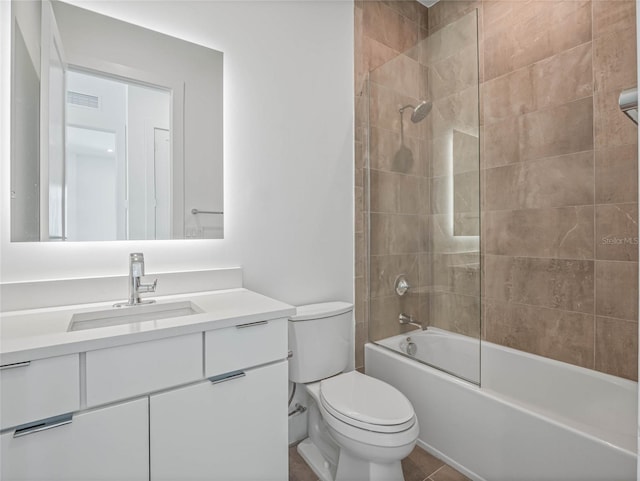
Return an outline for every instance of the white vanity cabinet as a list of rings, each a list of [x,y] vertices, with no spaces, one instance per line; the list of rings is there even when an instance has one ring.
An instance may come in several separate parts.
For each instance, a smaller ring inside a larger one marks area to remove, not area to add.
[[[0,429],[8,428],[57,415],[73,412],[79,408],[80,397],[79,368],[79,358],[78,354],[74,354],[33,361],[27,361],[0,366]]]
[[[150,460],[152,481],[232,481],[283,481],[288,479],[288,429],[287,396],[288,388],[287,339],[287,319],[242,323],[232,327],[204,332],[205,381],[178,389],[150,396]]]
[[[17,431],[13,430],[4,433],[0,436],[1,448],[0,479],[4,481],[32,481],[36,480],[59,481],[144,481],[149,479],[148,456],[148,397],[89,411],[64,418],[50,419],[48,425],[37,425]]]
[[[220,376],[194,385],[155,395],[150,396],[150,437],[151,481],[157,481],[232,481],[284,481],[288,479],[287,426],[287,363],[282,361],[274,364]]]
[[[187,316],[75,331],[53,331],[50,345],[44,336],[17,336],[0,344],[0,353],[5,369],[0,370],[0,481],[286,481],[288,477],[288,410],[287,318],[296,311],[290,306],[243,289],[193,295],[200,312]],[[2,317],[4,332],[19,331],[22,323],[40,321],[43,329],[53,325],[66,329],[74,310],[51,309],[38,313],[12,314]],[[28,330],[38,332],[32,325]]]

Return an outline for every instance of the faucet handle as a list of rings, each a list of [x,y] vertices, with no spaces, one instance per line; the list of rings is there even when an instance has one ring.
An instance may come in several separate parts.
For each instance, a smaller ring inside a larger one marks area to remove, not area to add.
[[[138,287],[138,292],[140,293],[144,293],[155,292],[156,290],[158,280],[154,279],[153,283],[140,283]]]

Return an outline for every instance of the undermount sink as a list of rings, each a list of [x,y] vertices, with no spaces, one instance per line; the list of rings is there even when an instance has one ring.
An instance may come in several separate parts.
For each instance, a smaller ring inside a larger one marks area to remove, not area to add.
[[[156,304],[147,304],[135,306],[126,306],[118,307],[97,311],[74,314],[71,319],[67,331],[75,331],[129,324],[146,321],[193,315],[205,312],[200,308],[189,300],[180,302]]]

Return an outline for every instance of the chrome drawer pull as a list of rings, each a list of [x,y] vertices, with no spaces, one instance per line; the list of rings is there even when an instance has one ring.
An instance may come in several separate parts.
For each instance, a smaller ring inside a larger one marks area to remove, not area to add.
[[[66,414],[68,415],[57,416],[32,425],[16,429],[13,435],[13,438],[16,438],[43,431],[72,423],[73,414]]]
[[[217,384],[232,380],[241,378],[246,376],[245,372],[241,371],[232,372],[216,376],[207,379],[213,384]]]
[[[5,370],[22,367],[26,367],[29,366],[31,361],[26,361],[24,362],[15,363],[11,364],[8,364],[0,366],[0,370]]]
[[[251,327],[268,324],[269,321],[260,321],[256,322],[238,325],[236,327],[239,329]]]

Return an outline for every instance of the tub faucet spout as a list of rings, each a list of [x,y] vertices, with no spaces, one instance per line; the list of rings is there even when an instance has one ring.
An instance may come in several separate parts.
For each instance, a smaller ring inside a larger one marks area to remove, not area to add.
[[[413,319],[412,316],[401,313],[399,316],[399,323],[403,325],[411,325],[419,328],[422,330],[426,329],[425,328],[422,324]]]

